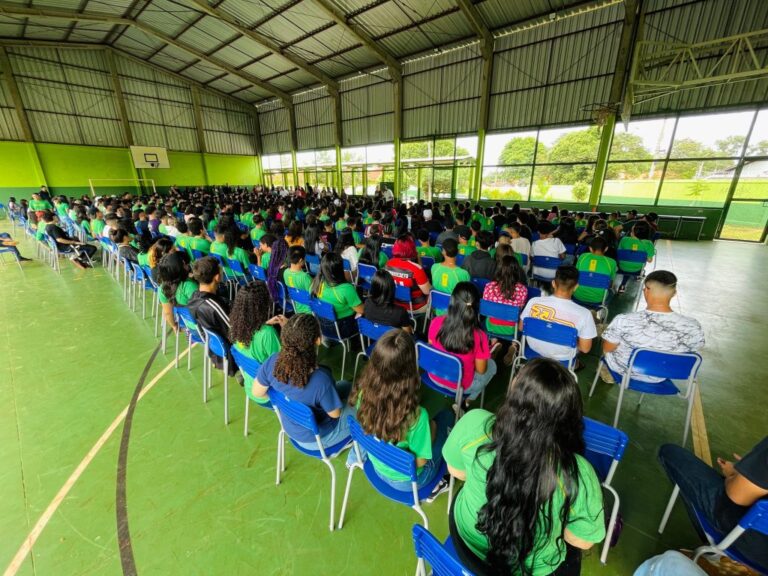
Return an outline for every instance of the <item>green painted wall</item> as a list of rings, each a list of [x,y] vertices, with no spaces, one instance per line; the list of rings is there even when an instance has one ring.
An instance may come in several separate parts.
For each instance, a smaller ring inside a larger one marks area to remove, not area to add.
[[[6,203],[9,196],[28,197],[44,183],[43,177],[39,172],[35,158],[34,144],[22,142],[0,142],[0,201]]]
[[[196,152],[175,152],[169,151],[168,154],[170,169],[144,169],[140,170],[143,178],[153,179],[158,190],[164,190],[173,185],[181,187],[192,186],[197,186],[206,182],[202,156]]]
[[[215,154],[206,154],[205,159],[208,176],[208,180],[211,185],[223,184],[252,186],[261,182],[261,176],[259,173],[257,161],[256,157],[246,156],[231,156]]]

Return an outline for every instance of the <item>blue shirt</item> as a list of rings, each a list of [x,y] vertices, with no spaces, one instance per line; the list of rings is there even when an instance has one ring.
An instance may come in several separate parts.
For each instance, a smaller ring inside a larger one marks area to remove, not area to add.
[[[260,384],[266,387],[272,387],[293,401],[297,401],[311,408],[315,416],[321,437],[332,431],[339,424],[339,419],[331,418],[327,413],[342,408],[343,405],[336,390],[334,377],[325,369],[319,368],[313,372],[304,388],[299,388],[289,383],[282,382],[274,377],[274,368],[279,352],[268,358],[262,365],[257,377]],[[294,423],[288,417],[283,417],[283,425],[286,432],[292,439],[302,443],[314,442],[315,438],[311,431]]]

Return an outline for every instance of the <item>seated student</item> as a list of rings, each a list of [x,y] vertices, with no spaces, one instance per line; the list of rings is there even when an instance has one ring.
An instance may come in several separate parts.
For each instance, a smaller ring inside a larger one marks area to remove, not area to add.
[[[96,252],[96,247],[89,244],[84,244],[72,238],[59,226],[55,223],[53,212],[46,210],[42,214],[42,229],[56,244],[58,251],[62,254],[69,254],[72,262],[79,268],[84,269],[91,267],[90,259]],[[41,226],[38,224],[38,231]]]
[[[18,241],[13,240],[9,233],[0,233],[0,247],[8,250],[14,254],[18,261],[31,261],[31,259],[22,256],[19,251],[17,247],[18,245]]]
[[[573,302],[572,297],[578,286],[578,270],[572,266],[561,266],[556,271],[556,275],[552,282],[553,295],[531,298],[520,315],[520,326],[522,330],[525,318],[531,317],[569,326],[576,328],[578,334],[577,351],[568,347],[531,338],[526,339],[527,344],[532,350],[545,357],[560,361],[567,361],[573,359],[578,352],[587,353],[591,350],[593,340],[597,335],[594,319],[589,310]],[[581,366],[577,358],[573,368],[578,370]]]
[[[133,263],[139,263],[138,257],[139,251],[131,244],[132,238],[128,232],[121,228],[115,228],[110,235],[112,241],[118,246],[118,256],[121,258]]]
[[[239,232],[237,228],[232,226],[226,225],[222,228],[222,224],[217,228],[216,235],[216,241],[211,244],[211,253],[217,254],[223,257],[225,262],[230,259],[239,262],[245,272],[247,271],[249,264],[258,262],[255,254],[248,252],[239,246]],[[232,275],[236,275],[227,265],[224,269]]]
[[[560,239],[553,237],[555,229],[551,223],[546,221],[539,224],[539,229],[540,239],[532,243],[532,256],[542,256],[554,258],[564,259],[566,255],[566,248]],[[533,274],[551,280],[555,278],[555,270],[533,266]]]
[[[284,271],[283,278],[285,283],[288,288],[294,288],[308,292],[311,291],[312,278],[305,270],[305,263],[306,251],[304,247],[300,246],[295,246],[289,249],[289,255],[290,267]],[[309,306],[294,302],[293,306],[296,313],[312,314],[312,310]]]
[[[430,233],[426,228],[422,228],[417,233],[417,239],[419,243],[417,247],[417,252],[420,257],[425,257],[432,258],[436,264],[441,261],[442,257],[440,248],[430,245]]]
[[[200,288],[197,281],[189,278],[189,266],[182,252],[173,252],[164,256],[159,260],[155,269],[160,288],[158,296],[167,325],[177,331],[178,327],[173,312],[173,306],[186,306],[194,293]]]
[[[206,234],[202,221],[198,218],[191,218],[188,224],[189,234],[191,238],[188,242],[188,250],[190,258],[193,258],[192,250],[197,250],[205,254],[210,253],[211,243]]]
[[[680,488],[680,493],[694,527],[698,533],[702,543],[708,543],[695,511],[702,515],[708,523],[724,535],[728,534],[739,522],[749,508],[759,500],[768,497],[768,435],[743,457],[734,454],[735,463],[718,457],[719,472],[684,448],[673,444],[662,445],[658,455],[659,461],[670,480]],[[768,566],[768,536],[753,530],[747,530],[729,547],[760,567]]]
[[[283,274],[289,265],[288,258],[288,245],[282,237],[277,237],[270,248],[268,265],[265,268],[267,279],[267,286],[273,301],[282,305],[282,292],[278,286],[278,282],[283,282]]]
[[[339,254],[332,252],[323,256],[318,273],[312,282],[311,295],[333,305],[337,318],[337,322],[342,338],[357,333],[356,315],[361,315],[365,309],[358,295],[355,286],[348,282],[344,274],[342,258]],[[322,318],[318,318],[324,334],[336,334],[333,323]]]
[[[487,335],[480,329],[479,314],[480,295],[476,286],[470,282],[461,282],[454,288],[446,315],[436,317],[430,321],[428,332],[428,342],[436,348],[456,356],[462,363],[462,380],[461,384],[464,390],[465,406],[456,408],[460,410],[478,397],[496,373],[497,367],[491,356],[491,351]],[[451,383],[433,376],[436,382],[452,387]]]
[[[357,406],[356,418],[365,433],[392,444],[413,454],[416,460],[418,487],[431,483],[440,471],[442,463],[442,447],[448,436],[448,428],[453,424],[454,416],[449,410],[442,410],[431,422],[426,409],[420,405],[420,377],[417,369],[416,350],[413,338],[404,330],[392,329],[377,341],[370,358],[357,381],[350,397],[350,404]],[[373,457],[368,455],[377,475],[385,482],[396,489],[410,492],[412,486],[409,478],[393,470]],[[429,501],[448,488],[447,483],[437,485]],[[353,449],[347,461],[358,461]]]
[[[350,392],[350,383],[345,381],[336,382],[329,368],[318,367],[316,350],[322,339],[319,324],[314,316],[307,314],[296,314],[290,318],[282,329],[280,351],[264,361],[252,387],[253,396],[266,397],[270,386],[293,401],[299,402],[311,408],[317,420],[322,446],[332,446],[349,438],[348,415],[354,415],[354,408],[344,404]],[[305,448],[317,450],[317,442],[311,431],[296,424],[288,417],[282,419],[283,428],[289,437]]]
[[[562,210],[559,222],[558,227],[554,234],[554,236],[562,242],[564,246],[569,244],[575,246],[578,241],[578,234],[576,230],[575,224],[572,218],[561,215],[566,211]],[[564,260],[564,264],[571,265],[575,262],[575,255],[566,253]]]
[[[386,265],[388,258],[386,254],[381,250],[382,238],[380,234],[375,234],[366,238],[363,243],[363,247],[358,251],[358,264],[364,264],[373,266],[378,269],[382,268]]]
[[[392,274],[395,283],[410,288],[413,311],[418,314],[426,312],[427,298],[432,288],[429,280],[424,270],[417,262],[418,256],[413,239],[409,233],[399,236],[394,244],[392,250],[393,257],[386,263],[386,270]],[[397,302],[402,306],[409,309],[408,304]]]
[[[615,260],[606,256],[607,244],[603,237],[596,236],[591,241],[589,245],[589,252],[581,255],[578,260],[576,266],[579,272],[591,272],[601,274],[608,276],[613,280],[616,274],[617,266]],[[575,299],[582,302],[598,304],[602,302],[606,290],[592,287],[585,287],[580,285],[574,294]]]
[[[200,327],[215,333],[227,343],[230,327],[229,313],[230,305],[228,300],[217,293],[222,276],[222,271],[218,261],[209,255],[193,262],[192,276],[199,284],[198,290],[192,294],[187,305],[195,321]],[[210,356],[215,366],[219,369],[223,369],[223,359],[210,351]],[[238,374],[236,365],[230,355],[228,367],[230,376]],[[236,377],[241,381],[241,376]]]
[[[266,270],[269,268],[269,264],[271,257],[272,246],[276,240],[276,236],[271,233],[266,233],[261,238],[259,242],[259,246],[254,248],[254,253],[257,258],[258,265],[262,268]]]
[[[288,232],[286,236],[285,235],[285,240],[289,248],[296,246],[302,246],[303,248],[304,243],[303,232],[303,228],[302,223],[297,220],[293,220],[290,224],[288,228]]]
[[[476,250],[476,235],[482,231],[482,226],[480,222],[476,220],[473,220],[469,228],[470,234],[467,238],[461,232],[459,235],[459,254],[466,257]]]
[[[508,574],[568,576],[580,574],[581,550],[588,550],[606,536],[601,485],[593,468],[583,456],[583,408],[580,389],[572,376],[560,363],[540,357],[529,362],[516,375],[495,415],[483,409],[471,410],[456,423],[442,449],[450,475],[465,482],[450,511],[449,528],[456,551],[463,565],[477,576]]]
[[[105,217],[105,225],[102,229],[101,233],[101,237],[105,238],[110,239],[110,235],[112,230],[119,227],[119,221],[118,217],[116,213],[108,213]]]
[[[655,254],[655,247],[649,239],[650,233],[650,226],[645,222],[640,221],[632,227],[630,236],[625,236],[619,241],[617,250],[624,250],[636,252],[645,252],[647,256],[647,262],[651,262]],[[639,272],[644,266],[644,262],[632,262],[619,260],[619,266],[620,270],[628,272]],[[622,280],[618,290],[620,293],[625,291],[629,276],[622,275]]]
[[[482,278],[490,280],[493,278],[496,267],[495,259],[490,255],[489,251],[493,244],[493,236],[489,231],[482,230],[476,234],[475,250],[466,257],[462,264],[462,268],[468,272],[472,278]]]
[[[253,227],[250,232],[250,237],[254,245],[254,247],[264,234],[266,234],[264,217],[259,214],[253,215]]]
[[[432,281],[434,289],[448,294],[452,293],[455,286],[461,282],[467,282],[471,280],[469,272],[461,268],[456,265],[456,259],[458,252],[458,243],[452,239],[447,239],[442,246],[442,251],[443,261],[433,266],[431,270]],[[445,314],[445,310],[436,310],[437,315]]]
[[[268,289],[264,282],[256,280],[239,289],[235,297],[230,314],[230,324],[229,339],[235,348],[248,357],[262,364],[271,356],[281,350],[280,340],[274,325],[284,326],[287,321],[286,316],[278,315],[270,318],[269,314],[272,304]],[[253,378],[244,373],[244,386],[253,387]],[[269,400],[259,396],[256,401],[260,403],[265,403]]]
[[[358,257],[358,249],[355,242],[352,230],[349,228],[344,228],[342,232],[339,235],[334,251],[341,256],[342,259],[349,261],[350,271],[348,275],[348,280],[351,282],[357,269]]]
[[[576,217],[574,221],[575,226],[577,230],[581,229],[585,229],[587,226],[587,222],[584,212],[577,212]]]
[[[98,238],[102,237],[104,227],[106,226],[103,213],[100,209],[96,209],[90,221],[90,233],[93,238]]]
[[[369,294],[364,304],[363,317],[374,323],[401,328],[411,333],[413,328],[409,314],[405,309],[395,304],[395,284],[391,274],[385,270],[377,270],[372,279]]]
[[[651,273],[645,278],[643,290],[646,306],[644,310],[617,315],[602,334],[604,358],[609,368],[619,375],[625,374],[633,351],[638,348],[649,348],[665,352],[695,352],[701,349],[705,343],[704,333],[698,321],[673,311],[670,304],[676,293],[677,277],[669,271],[658,270]],[[615,379],[601,362],[600,376],[606,383],[613,383]],[[662,379],[632,373],[631,378],[648,382],[658,382]]]
[[[707,576],[707,573],[689,558],[680,552],[673,550],[669,550],[661,554],[650,558],[637,568],[632,576]],[[708,562],[702,558],[701,562]]]
[[[528,290],[526,284],[526,278],[525,273],[514,255],[507,255],[500,260],[497,266],[493,281],[485,286],[482,299],[492,302],[518,307],[521,312],[526,303]],[[501,320],[489,318],[485,320],[487,330],[494,333],[514,336],[517,328],[516,324]],[[516,346],[511,346],[503,360],[506,366],[511,366],[517,352]]]

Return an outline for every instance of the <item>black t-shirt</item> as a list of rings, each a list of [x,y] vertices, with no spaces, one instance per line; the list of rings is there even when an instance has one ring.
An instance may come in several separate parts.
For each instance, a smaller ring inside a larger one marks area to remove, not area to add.
[[[735,470],[745,478],[762,489],[768,490],[768,435],[756,445],[750,452],[734,465]],[[768,566],[768,536],[762,534],[752,530],[748,530],[737,540],[734,546],[751,561],[761,566]],[[735,504],[723,490],[715,511],[718,527],[725,533],[731,530],[747,512],[748,508]]]
[[[365,301],[363,317],[368,320],[374,323],[400,328],[405,327],[412,326],[408,312],[403,308],[396,305],[384,306],[378,306],[370,298]]]
[[[53,239],[56,243],[59,250],[65,250],[70,249],[68,245],[60,243],[59,240],[71,240],[70,236],[61,228],[57,225],[53,223],[48,223],[45,228],[45,233]]]

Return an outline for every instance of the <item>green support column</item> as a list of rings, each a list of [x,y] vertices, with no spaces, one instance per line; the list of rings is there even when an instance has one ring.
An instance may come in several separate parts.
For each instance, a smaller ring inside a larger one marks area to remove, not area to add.
[[[472,190],[470,195],[476,202],[480,200],[482,183],[482,168],[484,161],[485,137],[487,132],[483,129],[480,129],[478,133],[478,142],[476,164],[472,180]]]
[[[400,199],[401,183],[401,170],[400,166],[401,160],[401,147],[399,138],[394,140],[394,171],[393,184],[394,188],[393,193],[396,199]]]
[[[292,168],[294,184],[294,188],[298,186],[298,170],[296,156],[296,150],[292,148],[291,152],[292,164]]]
[[[597,209],[603,188],[604,180],[607,169],[607,163],[613,138],[616,119],[616,113],[611,113],[606,119],[605,123],[601,129],[600,142],[598,152],[597,161],[591,190],[589,198],[589,205],[594,212]]]
[[[341,189],[342,179],[342,154],[340,145],[337,144],[335,148],[336,148],[336,159],[335,180],[334,184],[337,189]]]

